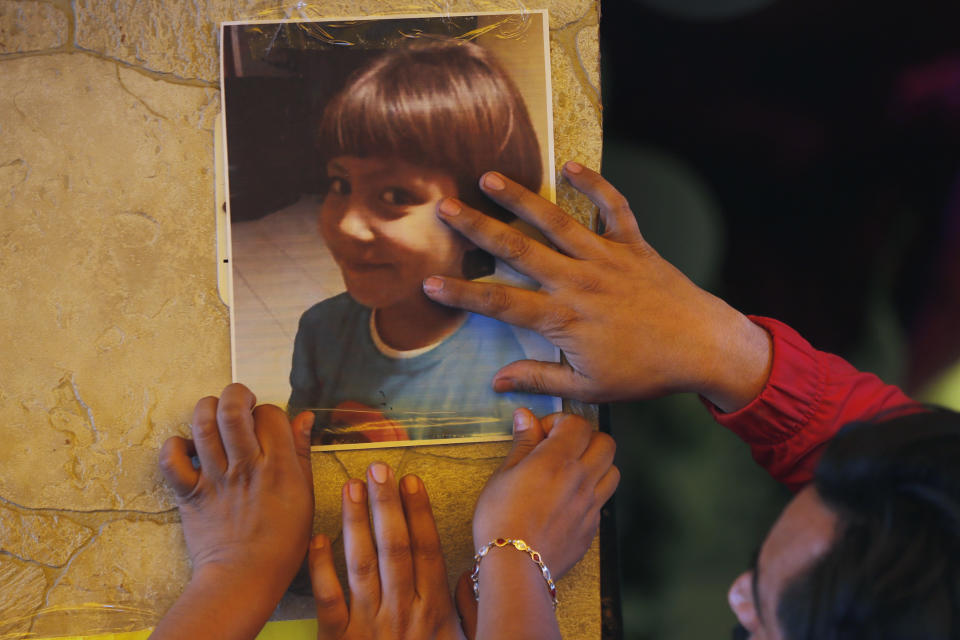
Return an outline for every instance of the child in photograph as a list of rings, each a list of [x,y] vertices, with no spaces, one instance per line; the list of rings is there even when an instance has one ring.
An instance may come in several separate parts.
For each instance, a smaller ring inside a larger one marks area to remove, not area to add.
[[[341,271],[347,292],[313,305],[301,318],[293,352],[289,412],[315,411],[314,444],[393,441],[509,434],[512,410],[524,405],[540,416],[558,410],[555,399],[529,394],[496,394],[490,386],[494,373],[509,362],[554,352],[547,342],[492,319],[435,304],[422,293],[422,279],[434,274],[473,278],[493,274],[493,259],[446,226],[435,214],[440,201],[451,196],[506,221],[513,216],[484,197],[476,183],[483,172],[495,167],[535,192],[541,187],[543,166],[537,139],[521,94],[488,50],[463,40],[426,40],[384,53],[355,75],[325,109],[320,125],[318,144],[326,172],[326,193],[319,211],[319,231]]]

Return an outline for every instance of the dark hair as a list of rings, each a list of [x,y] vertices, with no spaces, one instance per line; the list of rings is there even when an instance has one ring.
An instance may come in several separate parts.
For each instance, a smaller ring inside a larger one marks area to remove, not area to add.
[[[356,73],[326,107],[320,124],[318,142],[322,163],[341,155],[394,157],[449,173],[456,181],[460,198],[471,206],[505,221],[514,216],[484,197],[477,184],[482,173],[495,168],[532,191],[538,191],[543,178],[540,150],[531,120],[518,89],[489,51],[468,41],[442,38],[413,41],[409,46],[389,50]]]
[[[877,423],[854,423],[845,427],[826,448],[815,472],[815,486],[823,501],[838,514],[837,538],[828,552],[787,586],[778,603],[778,618],[788,640],[839,640],[948,639],[960,637],[960,610],[958,604],[960,533],[960,414],[945,409],[915,410]]]

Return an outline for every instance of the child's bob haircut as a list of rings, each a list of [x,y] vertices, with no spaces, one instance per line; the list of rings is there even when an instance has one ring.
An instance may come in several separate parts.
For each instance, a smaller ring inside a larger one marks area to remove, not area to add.
[[[461,200],[504,221],[514,216],[485,197],[476,184],[484,172],[496,169],[536,193],[540,189],[543,169],[539,145],[526,107],[517,87],[488,50],[464,40],[444,39],[419,40],[406,47],[388,50],[367,66],[357,71],[326,108],[320,124],[318,143],[323,164],[338,156],[391,157],[449,173],[456,181]]]

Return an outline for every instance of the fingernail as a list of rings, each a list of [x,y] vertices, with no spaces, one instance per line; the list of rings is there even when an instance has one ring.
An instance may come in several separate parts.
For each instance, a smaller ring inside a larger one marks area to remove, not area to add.
[[[530,415],[527,410],[519,409],[513,413],[513,427],[514,433],[519,433],[525,431],[531,426]]]
[[[302,425],[302,431],[305,436],[310,437],[312,432],[312,428],[314,424],[315,420],[315,414],[311,413],[309,418],[305,420]]]
[[[430,276],[423,281],[422,286],[424,291],[428,293],[435,293],[444,288],[444,282],[442,278],[435,276]]]
[[[506,185],[502,178],[496,172],[489,172],[483,176],[483,184],[487,189],[499,191],[504,189]]]
[[[580,164],[574,161],[568,161],[565,165],[565,170],[569,173],[576,174],[580,174],[583,170],[584,167]]]
[[[387,479],[389,471],[388,467],[385,464],[377,462],[370,466],[370,473],[375,482],[382,485]]]
[[[407,494],[415,494],[419,491],[420,485],[419,479],[413,475],[408,475],[403,478],[403,485],[404,489]]]
[[[348,482],[348,491],[350,499],[355,503],[361,503],[364,499],[364,488],[363,483],[358,480],[353,479]]]
[[[462,208],[461,204],[456,200],[452,198],[445,198],[440,202],[439,211],[446,216],[453,216],[457,215],[461,212]]]
[[[326,545],[326,536],[319,535],[314,537],[311,541],[311,545],[314,550],[322,550]]]
[[[499,393],[508,392],[513,389],[513,381],[509,378],[505,377],[501,377],[494,380],[493,385],[494,390]]]
[[[744,603],[744,599],[742,594],[735,590],[731,589],[728,594],[728,601],[731,607],[735,608]]]

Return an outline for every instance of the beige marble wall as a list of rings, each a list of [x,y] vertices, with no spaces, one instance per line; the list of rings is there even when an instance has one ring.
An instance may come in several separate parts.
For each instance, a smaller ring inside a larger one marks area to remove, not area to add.
[[[476,11],[517,8],[517,1],[407,0],[302,3],[298,14],[250,0],[0,0],[0,335],[4,336],[0,373],[0,637],[137,629],[152,625],[175,598],[189,576],[178,519],[155,465],[158,446],[171,434],[188,432],[187,420],[197,397],[218,393],[230,377],[228,312],[216,291],[213,130],[219,106],[217,24],[223,20],[422,11]],[[339,486],[375,458],[423,477],[433,498],[453,577],[466,568],[471,552],[469,521],[473,500],[505,450],[504,445],[427,447],[369,453],[315,455],[319,529],[338,537]],[[600,127],[596,0],[530,0],[526,6],[550,8],[557,157],[599,165]],[[570,638],[599,637],[598,565],[596,549],[560,584],[562,628]],[[559,198],[582,220],[590,216],[590,207],[562,186]],[[297,615],[307,603],[290,601],[281,615]]]

